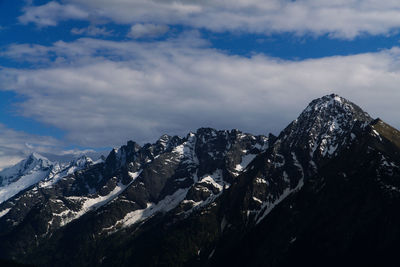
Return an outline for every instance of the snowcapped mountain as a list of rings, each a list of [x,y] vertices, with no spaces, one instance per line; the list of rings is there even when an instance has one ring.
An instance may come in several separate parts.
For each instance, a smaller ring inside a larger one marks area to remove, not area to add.
[[[56,162],[52,162],[46,158],[37,153],[33,153],[24,160],[13,166],[0,171],[0,204],[6,200],[31,186],[39,183],[41,187],[46,187],[56,183],[59,179],[80,169],[86,168],[94,162],[91,159],[85,156],[76,159],[69,163],[63,164]]]
[[[101,226],[100,234],[108,234],[135,224],[161,212],[167,212],[178,207],[188,214],[192,211],[210,203],[221,194],[224,188],[228,188],[235,178],[249,163],[249,159],[267,149],[273,137],[257,136],[242,133],[236,130],[228,131],[219,131],[208,128],[201,128],[195,133],[190,133],[185,137],[163,135],[155,144],[147,144],[142,147],[131,141],[121,148],[112,150],[104,162],[93,164],[89,161],[85,160],[72,163],[64,168],[57,168],[57,172],[48,172],[52,174],[34,185],[31,189],[21,193],[0,205],[0,232],[4,234],[10,233],[19,225],[41,225],[40,230],[32,232],[32,236],[49,237],[57,230],[80,218],[87,213],[98,211],[94,215]],[[41,215],[33,218],[29,216],[34,208]],[[86,167],[79,171],[77,166]]]
[[[0,203],[0,258],[16,259],[41,266],[160,266],[213,266],[230,264],[251,266],[328,265],[346,265],[350,262],[363,264],[388,263],[397,258],[395,249],[400,242],[399,230],[400,220],[397,210],[400,206],[400,132],[379,119],[375,120],[354,103],[333,94],[312,101],[297,118],[277,136],[256,136],[238,131],[220,131],[209,128],[202,128],[184,137],[164,135],[154,143],[141,146],[132,141],[117,149],[112,150],[104,161],[95,163],[85,157],[64,166],[54,164],[37,155],[1,173],[3,187],[18,183],[27,185],[24,190]]]
[[[36,153],[33,153],[26,159],[20,162],[14,166],[6,169],[0,172],[1,186],[6,186],[11,183],[15,182],[23,176],[30,174],[35,171],[42,170],[44,171],[49,169],[52,164],[49,160]]]
[[[363,127],[369,124],[373,119],[358,106],[351,102],[334,94],[312,101],[296,120],[291,123],[281,134],[280,139],[290,147],[298,147],[309,153],[311,159],[315,159],[323,157],[332,157],[336,151],[349,142],[350,134],[355,127]]]

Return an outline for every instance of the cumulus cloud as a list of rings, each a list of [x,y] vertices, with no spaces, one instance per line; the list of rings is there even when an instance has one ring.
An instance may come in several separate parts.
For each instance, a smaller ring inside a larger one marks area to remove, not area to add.
[[[169,27],[165,25],[159,25],[148,23],[150,24],[136,24],[132,26],[129,33],[128,32],[128,37],[135,38],[135,39],[140,38],[152,38],[161,36],[165,34],[169,29]]]
[[[18,18],[19,22],[25,24],[30,23],[34,23],[41,27],[52,26],[56,26],[58,23],[60,21],[72,19],[79,19],[81,20],[88,19],[88,13],[74,5],[66,4],[68,5],[62,5],[54,1],[52,1],[40,6],[33,6],[29,5],[24,8],[24,14]]]
[[[400,27],[400,1],[356,0],[299,0],[295,1],[289,0],[207,0],[203,1],[149,0],[134,0],[130,1],[122,0],[107,1],[89,0],[65,0],[63,5],[53,2],[40,6],[29,6],[25,11],[24,15],[19,18],[21,22],[33,22],[43,26],[56,25],[57,21],[69,18],[82,19],[107,19],[117,23],[130,24],[140,23],[145,24],[181,24],[197,28],[204,28],[214,31],[242,31],[265,34],[276,32],[292,32],[298,34],[311,34],[318,35],[327,34],[333,38],[340,38],[351,39],[363,34],[387,34]]]
[[[16,57],[19,48],[23,50],[25,59],[30,57],[37,60],[50,54],[55,59],[36,69],[0,69],[0,83],[3,88],[11,90],[26,97],[25,101],[19,104],[20,114],[64,130],[69,142],[86,146],[117,146],[131,139],[140,142],[152,142],[163,133],[182,135],[203,126],[227,129],[238,128],[245,131],[256,133],[278,132],[299,114],[311,99],[335,92],[359,104],[374,116],[378,116],[399,128],[398,118],[400,116],[398,107],[400,74],[400,48],[395,48],[375,53],[369,53],[347,56],[338,56],[298,61],[287,61],[256,54],[249,58],[226,54],[210,47],[195,33],[188,33],[176,39],[154,42],[132,41],[118,42],[84,38],[71,42],[57,42],[50,46],[44,46],[39,49],[33,46],[11,46],[2,55]]]

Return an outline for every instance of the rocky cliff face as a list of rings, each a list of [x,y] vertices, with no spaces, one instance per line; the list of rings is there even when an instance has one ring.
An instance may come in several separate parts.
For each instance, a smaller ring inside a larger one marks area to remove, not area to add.
[[[395,260],[394,250],[400,239],[399,217],[395,211],[399,207],[400,185],[400,133],[379,119],[375,120],[353,103],[336,95],[329,95],[313,101],[278,137],[255,136],[235,130],[225,131],[203,128],[184,137],[163,136],[153,144],[141,146],[131,141],[121,148],[112,150],[104,162],[76,164],[79,168],[56,178],[41,180],[0,204],[0,257],[35,263],[40,266],[126,266],[193,265],[208,266],[225,264],[240,265],[284,266],[296,263],[321,265],[344,264],[345,260],[354,261],[365,252],[371,253],[361,262],[372,263],[384,256],[386,264]],[[17,177],[2,179],[11,183],[21,179]],[[314,256],[308,257],[310,251],[315,251]]]

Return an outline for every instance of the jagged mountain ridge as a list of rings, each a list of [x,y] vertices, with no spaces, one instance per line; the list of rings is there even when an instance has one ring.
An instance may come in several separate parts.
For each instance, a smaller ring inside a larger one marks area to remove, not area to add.
[[[13,166],[0,171],[0,204],[13,196],[35,184],[40,183],[40,187],[46,187],[58,182],[59,179],[80,169],[89,167],[94,162],[88,156],[83,155],[68,163],[53,162],[37,153],[32,153],[25,159]]]
[[[347,191],[335,191],[335,179],[346,188],[346,181],[353,179],[359,181],[367,166],[378,173],[366,175],[373,185],[367,190],[383,189],[383,194],[396,195],[399,187],[398,170],[399,132],[378,119],[373,121],[371,117],[354,104],[336,95],[329,95],[314,101],[276,138],[256,137],[235,131],[220,131],[204,128],[183,138],[164,136],[154,144],[141,147],[132,142],[110,153],[105,162],[62,179],[54,186],[53,191],[39,190],[42,197],[30,196],[32,191],[7,202],[20,206],[27,201],[20,198],[41,199],[26,214],[41,214],[33,218],[26,216],[18,222],[16,228],[10,227],[0,234],[0,241],[7,241],[0,246],[0,251],[6,251],[11,258],[26,253],[25,261],[45,266],[70,264],[96,266],[216,265],[229,262],[234,266],[248,262],[252,265],[265,265],[264,257],[270,259],[270,266],[287,266],[287,255],[297,255],[297,250],[287,250],[297,239],[309,247],[313,247],[305,235],[313,224],[307,221],[310,211],[323,209],[322,203],[326,205],[329,201],[320,201],[326,191],[328,195],[342,194],[344,200],[350,197],[357,183],[352,184]],[[18,234],[33,228],[34,234],[42,238],[23,238]],[[7,213],[0,221],[0,230],[11,215]],[[306,205],[302,199],[310,198],[318,200]],[[14,242],[21,242],[25,247],[14,249]],[[314,258],[317,265],[323,262],[322,256]],[[249,249],[242,250],[242,244],[248,244]],[[353,171],[349,157],[355,162]],[[303,263],[307,264],[307,258],[300,257]],[[310,208],[294,209],[297,205]],[[49,232],[49,221],[53,221]],[[260,237],[266,237],[267,244]],[[315,218],[314,226],[320,219]],[[0,209],[7,207],[5,202]],[[296,213],[308,215],[302,217]],[[298,221],[302,227],[296,227]],[[342,263],[338,257],[336,263]]]
[[[269,139],[264,136],[254,136],[236,131],[218,131],[208,128],[201,128],[195,133],[190,133],[186,138],[163,136],[154,144],[147,144],[142,147],[131,141],[121,148],[112,150],[104,162],[92,165],[85,169],[67,175],[49,186],[42,186],[41,182],[29,190],[24,191],[0,205],[0,233],[11,248],[14,241],[22,238],[27,241],[22,250],[28,249],[34,243],[52,236],[54,232],[86,214],[92,212],[97,219],[101,228],[97,234],[107,234],[122,228],[126,228],[159,212],[165,212],[182,204],[187,212],[210,202],[220,194],[249,162],[251,158],[267,148]],[[25,234],[20,236],[21,229],[36,229],[30,232],[30,237]],[[19,251],[13,250],[9,253],[19,253]],[[33,211],[37,216],[31,216]]]

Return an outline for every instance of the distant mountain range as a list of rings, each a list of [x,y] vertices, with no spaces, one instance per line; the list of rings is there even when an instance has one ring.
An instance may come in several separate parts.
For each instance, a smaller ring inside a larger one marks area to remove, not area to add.
[[[0,258],[40,266],[291,266],[397,266],[400,262],[396,254],[400,244],[400,132],[379,119],[374,119],[352,102],[333,94],[312,101],[301,114],[278,135],[257,136],[236,130],[220,131],[209,128],[201,128],[185,137],[164,135],[153,144],[139,145],[132,141],[118,149],[112,150],[106,158],[94,162],[85,156],[65,164],[50,161],[35,153],[16,165],[0,172]]]
[[[53,162],[42,156],[36,153],[32,153],[28,158],[20,162],[14,166],[1,171],[0,172],[0,204],[20,192],[36,184],[40,187],[48,187],[58,182],[58,180],[81,169],[87,168],[91,165],[102,162],[104,160],[101,160],[94,162],[88,157],[84,155],[68,163]]]

